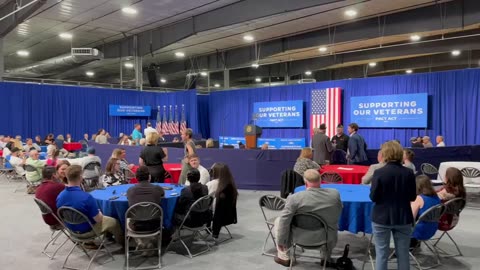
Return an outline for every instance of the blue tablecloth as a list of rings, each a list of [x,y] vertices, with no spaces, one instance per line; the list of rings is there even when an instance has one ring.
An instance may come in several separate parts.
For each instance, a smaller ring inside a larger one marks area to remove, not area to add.
[[[339,230],[342,231],[346,230],[355,233],[361,232],[372,233],[371,218],[371,213],[373,206],[373,202],[369,199],[370,186],[363,185],[343,184],[322,184],[322,188],[332,188],[339,191],[343,207],[339,222]],[[295,189],[295,192],[305,191],[305,186],[300,186]]]
[[[95,190],[90,193],[96,200],[99,207],[104,215],[112,217],[120,221],[122,228],[125,228],[125,214],[129,206],[126,195],[127,190],[135,184],[127,184],[125,185],[112,186],[102,190]],[[159,203],[163,210],[163,214],[164,218],[163,223],[164,227],[169,229],[172,228],[172,222],[177,201],[184,186],[177,186],[170,184],[164,184],[154,183],[154,185],[159,185],[163,187],[172,187],[172,190],[165,190],[165,198]],[[119,198],[115,200],[110,200],[108,199],[114,196],[119,196]]]

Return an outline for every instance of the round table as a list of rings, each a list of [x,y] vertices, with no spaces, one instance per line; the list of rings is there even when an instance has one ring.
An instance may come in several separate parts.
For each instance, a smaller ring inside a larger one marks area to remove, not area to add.
[[[371,217],[371,213],[373,206],[373,202],[369,199],[370,190],[370,186],[349,184],[322,184],[321,188],[331,188],[339,191],[343,207],[339,222],[339,231],[348,231],[354,233],[362,232],[367,233],[372,233]],[[295,189],[295,193],[305,190],[305,186],[300,186]]]
[[[178,183],[181,172],[181,166],[183,166],[179,163],[171,163],[165,164],[164,162],[163,166],[165,170],[165,171],[169,172],[172,177],[171,179],[165,179],[165,183],[171,183],[176,184]],[[131,168],[131,169],[133,173],[137,173],[136,172],[139,166],[137,165],[136,165]],[[131,180],[130,178],[130,183],[134,184],[138,182],[136,178],[132,178]]]
[[[329,172],[335,172],[342,176],[344,185],[345,184],[361,184],[361,180],[363,176],[368,172],[369,166],[353,165],[323,165],[319,171],[320,173]]]
[[[90,193],[95,199],[99,207],[104,215],[118,219],[123,229],[125,226],[125,214],[129,206],[126,194],[128,189],[135,184],[127,184],[123,185],[111,186],[104,189],[95,190]],[[163,210],[163,224],[166,229],[172,228],[172,224],[176,203],[181,191],[184,187],[170,184],[154,183],[154,185],[159,185],[163,187],[171,187],[173,190],[165,190],[165,198],[160,201],[159,204]],[[109,199],[114,196],[120,197],[114,200]]]
[[[467,167],[472,167],[480,170],[480,162],[459,161],[456,161],[452,162],[444,162],[440,163],[439,170],[439,174],[438,178],[442,180],[444,180],[446,171],[448,168],[452,167],[456,168],[460,170]],[[464,177],[464,182],[467,183],[471,183],[480,184],[480,177],[478,178],[468,178]]]

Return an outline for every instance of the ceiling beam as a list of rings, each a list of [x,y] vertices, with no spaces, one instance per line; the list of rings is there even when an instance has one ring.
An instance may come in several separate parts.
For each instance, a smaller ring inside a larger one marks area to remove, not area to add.
[[[143,56],[186,38],[197,33],[254,20],[283,13],[290,12],[307,8],[343,1],[344,0],[297,0],[293,1],[289,0],[243,0],[194,16],[188,19],[177,22],[151,30],[145,31],[138,34],[139,54]],[[106,58],[117,58],[123,56],[129,56],[133,55],[133,46],[131,46],[131,37],[116,41],[102,45],[99,49],[103,52]]]
[[[0,23],[0,38],[4,37],[17,26],[25,20],[32,14],[47,2],[47,0],[32,0],[20,1],[21,6],[18,5],[16,0],[8,0],[0,6],[0,18],[6,17]]]

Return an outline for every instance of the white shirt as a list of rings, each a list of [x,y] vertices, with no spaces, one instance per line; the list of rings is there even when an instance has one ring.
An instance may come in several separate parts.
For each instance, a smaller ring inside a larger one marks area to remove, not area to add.
[[[3,158],[5,158],[10,155],[11,155],[11,151],[6,147],[4,148],[3,149]]]
[[[25,175],[25,171],[21,165],[23,161],[21,158],[15,156],[11,156],[9,161],[10,163],[14,168],[18,175]]]
[[[439,143],[438,142],[437,147],[445,147],[445,143],[443,141]]]
[[[158,134],[158,131],[155,129],[151,127],[148,127],[144,129],[144,134],[146,138],[147,134],[153,132]]]
[[[27,145],[24,145],[23,147],[24,151],[28,153],[32,147],[36,149],[37,151],[41,152],[41,147],[39,146],[35,143],[34,142],[31,146]]]
[[[203,166],[199,165],[198,169],[200,173],[200,179],[199,183],[206,185],[210,180],[210,175],[207,169],[206,170]],[[186,179],[185,186],[189,186],[190,184],[191,183],[187,180]]]
[[[214,180],[208,182],[206,185],[208,188],[208,195],[214,197],[218,187],[219,181],[218,179],[214,179]]]

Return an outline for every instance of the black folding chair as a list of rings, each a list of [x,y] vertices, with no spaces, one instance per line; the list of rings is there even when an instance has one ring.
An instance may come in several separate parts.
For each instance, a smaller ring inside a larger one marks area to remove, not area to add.
[[[88,192],[96,189],[100,187],[99,180],[100,177],[102,173],[101,170],[101,164],[98,162],[94,161],[86,164],[83,168],[83,180],[81,186],[84,191]]]
[[[445,209],[444,217],[441,218],[438,230],[442,232],[441,236],[437,239],[433,246],[439,251],[442,252],[442,256],[445,257],[463,256],[463,255],[459,247],[452,237],[448,232],[454,229],[458,223],[460,218],[460,214],[463,210],[466,204],[466,200],[462,198],[455,198],[444,203]],[[455,246],[457,250],[458,254],[450,254],[446,252],[438,246],[439,242],[445,235],[450,239]]]
[[[325,172],[320,175],[321,181],[322,183],[333,184],[341,184],[343,183],[343,179],[341,175],[335,172]]]
[[[273,232],[275,220],[278,216],[270,216],[266,214],[265,209],[269,210],[269,212],[276,212],[278,213],[284,209],[285,205],[285,200],[277,196],[273,195],[263,195],[259,200],[259,205],[261,210],[264,217],[264,220],[268,230],[268,233],[264,243],[262,251],[262,255],[273,256],[277,254],[268,253],[266,250],[266,245],[270,236],[273,242],[275,248],[276,244],[275,238]]]

